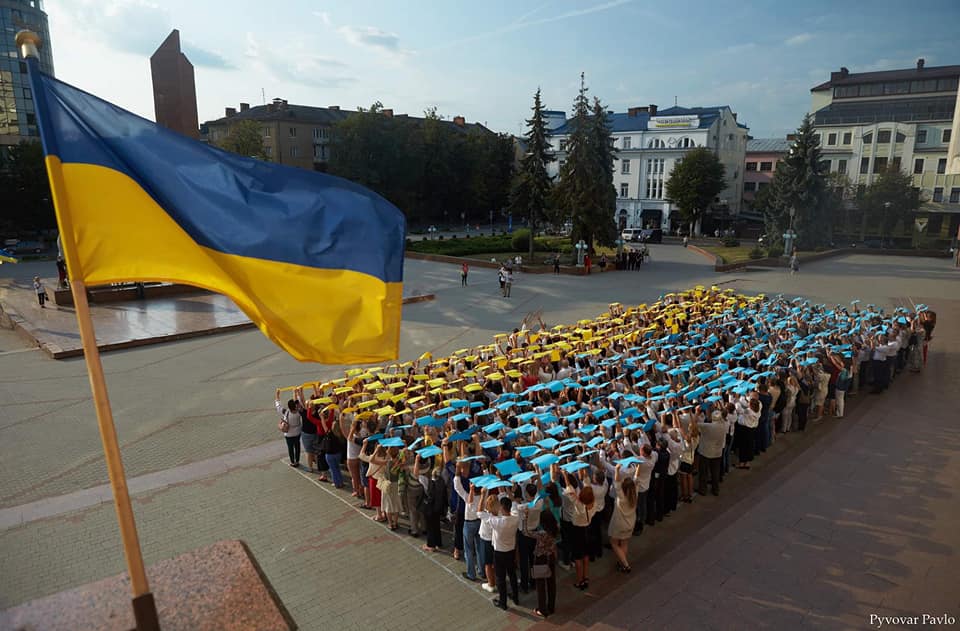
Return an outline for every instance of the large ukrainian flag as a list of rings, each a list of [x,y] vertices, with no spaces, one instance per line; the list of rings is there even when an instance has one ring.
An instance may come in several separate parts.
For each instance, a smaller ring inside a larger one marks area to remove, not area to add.
[[[404,214],[378,194],[343,179],[239,156],[179,135],[40,72],[34,59],[29,59],[33,91],[64,249],[71,276],[92,285],[126,281],[167,281],[195,285],[229,296],[273,341],[299,360],[332,363],[376,362],[397,357],[402,299],[402,274],[405,227]]]

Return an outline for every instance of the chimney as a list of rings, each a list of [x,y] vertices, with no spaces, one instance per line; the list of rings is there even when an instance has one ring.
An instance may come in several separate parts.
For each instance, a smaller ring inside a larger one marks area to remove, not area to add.
[[[392,109],[384,109],[383,108],[382,113],[384,116],[392,118],[394,115],[394,113]]]
[[[791,142],[797,140],[797,135],[794,133],[790,133],[786,135],[786,140]]]
[[[453,119],[453,123],[458,126],[460,127],[464,127],[465,125],[465,118],[462,116],[455,116]]]
[[[244,112],[249,110],[250,108],[250,104],[248,103],[240,103],[240,112]]]
[[[658,106],[655,104],[649,104],[648,107],[647,112],[648,110],[650,116],[652,117],[657,115]]]
[[[226,107],[225,110],[225,116],[227,117],[231,117],[236,115],[238,111],[234,108],[230,107]]]
[[[285,108],[288,104],[288,101],[284,99],[283,101],[282,99],[282,104]]]
[[[336,105],[331,105],[326,108],[330,110],[339,111],[340,110],[340,106]]]
[[[641,113],[647,111],[647,107],[629,107],[628,110],[628,117],[636,117]]]
[[[925,59],[923,58],[919,58],[916,65],[917,69],[917,70],[921,70],[924,68],[925,64]]]

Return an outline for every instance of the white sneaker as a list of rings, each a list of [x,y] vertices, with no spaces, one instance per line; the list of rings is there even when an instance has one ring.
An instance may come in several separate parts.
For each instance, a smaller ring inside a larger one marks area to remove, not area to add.
[[[492,587],[487,583],[485,582],[481,586],[484,591],[492,593],[496,591],[496,588]]]

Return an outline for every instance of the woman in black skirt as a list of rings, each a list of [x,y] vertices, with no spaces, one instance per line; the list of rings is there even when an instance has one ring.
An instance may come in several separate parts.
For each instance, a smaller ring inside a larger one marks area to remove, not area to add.
[[[759,422],[761,406],[759,399],[745,400],[741,398],[737,405],[738,417],[736,431],[736,438],[738,449],[738,456],[739,462],[736,468],[749,469],[754,456],[755,442],[755,435]]]

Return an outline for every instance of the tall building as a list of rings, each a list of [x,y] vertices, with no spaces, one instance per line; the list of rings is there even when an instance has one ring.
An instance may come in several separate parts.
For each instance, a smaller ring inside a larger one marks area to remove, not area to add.
[[[319,107],[289,104],[285,99],[277,98],[265,105],[252,107],[247,103],[240,103],[239,108],[227,107],[223,118],[203,123],[202,127],[204,139],[216,145],[225,138],[233,125],[243,121],[254,121],[260,125],[265,153],[271,161],[311,170],[326,171],[331,154],[331,141],[335,124],[357,113],[350,110],[341,110],[339,106]],[[476,130],[493,133],[480,123],[467,123],[463,116],[456,116],[442,123],[463,131]],[[397,113],[396,118],[417,122],[424,119]],[[382,109],[381,114],[388,117],[394,117],[393,109]]]
[[[193,66],[181,51],[179,31],[174,29],[150,58],[156,123],[192,138],[199,138],[199,131],[196,92]]]
[[[679,211],[666,197],[665,187],[673,168],[691,148],[700,147],[711,149],[725,167],[726,187],[716,198],[701,228],[708,231],[725,224],[740,212],[743,193],[743,168],[749,128],[737,121],[737,116],[729,106],[699,107],[688,108],[676,106],[661,110],[655,105],[629,108],[625,113],[609,113],[614,145],[618,152],[614,164],[614,186],[618,194],[616,220],[620,229],[655,227],[675,231],[682,223]],[[548,111],[547,115],[551,147],[557,159],[548,165],[549,174],[555,177],[566,158],[566,145],[571,129],[564,112]]]
[[[910,236],[911,231],[924,231],[927,237],[944,238],[957,234],[960,223],[960,174],[950,174],[949,148],[960,123],[956,118],[960,65],[929,67],[920,58],[915,67],[881,72],[851,73],[846,67],[832,73],[829,80],[812,88],[812,110],[820,137],[822,158],[833,173],[845,174],[860,191],[870,184],[887,168],[897,168],[912,176],[913,184],[920,192],[922,204],[914,220],[906,222],[901,233],[893,236]]]
[[[39,136],[31,90],[29,84],[26,65],[21,59],[15,43],[15,33],[21,30],[32,30],[41,37],[42,43],[39,49],[39,63],[41,70],[50,75],[54,74],[53,59],[47,17],[40,0],[0,0],[0,87],[0,152],[8,146],[17,144],[23,140],[39,140]]]

